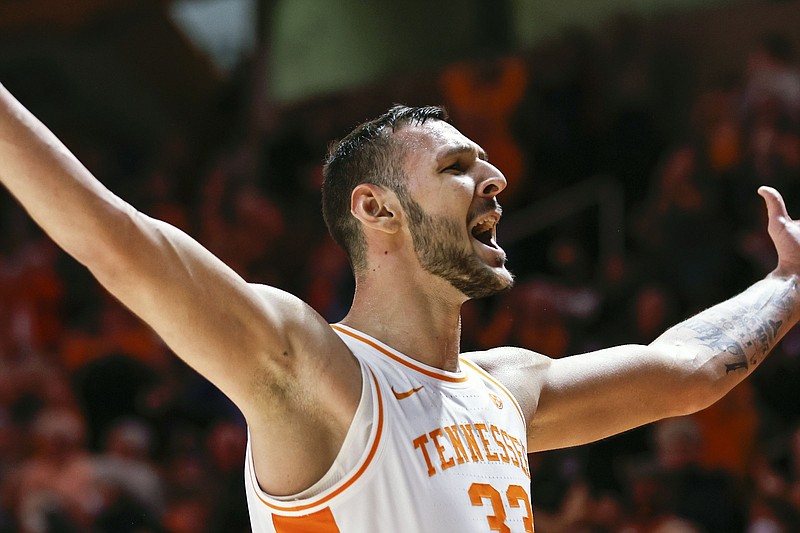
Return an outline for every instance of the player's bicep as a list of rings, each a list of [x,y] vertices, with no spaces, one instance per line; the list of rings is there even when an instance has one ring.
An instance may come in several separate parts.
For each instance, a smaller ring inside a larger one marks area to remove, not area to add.
[[[279,372],[274,363],[285,352],[291,352],[291,339],[289,327],[303,309],[287,295],[281,299],[277,291],[273,298],[265,298],[244,281],[241,277],[193,239],[178,229],[135,212],[128,222],[129,226],[118,228],[119,238],[104,247],[104,257],[87,264],[100,282],[127,307],[152,327],[174,352],[221,389],[239,405],[247,399],[253,380],[269,372]]]
[[[629,345],[553,360],[546,368],[540,379],[541,390],[536,412],[529,422],[529,446],[531,451],[559,448],[592,442],[665,417],[684,414],[691,405],[689,377],[691,373],[680,367],[676,355],[646,346]]]

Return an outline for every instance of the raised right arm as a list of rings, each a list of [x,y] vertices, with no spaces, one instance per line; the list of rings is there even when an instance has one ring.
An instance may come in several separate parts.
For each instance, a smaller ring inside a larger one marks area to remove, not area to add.
[[[249,421],[292,425],[285,418],[306,400],[313,411],[317,398],[307,390],[319,390],[347,405],[356,403],[360,387],[360,373],[357,363],[320,316],[295,297],[276,289],[254,288],[184,232],[141,213],[106,189],[41,122],[26,109],[0,84],[0,180],[57,244],[90,270],[111,293],[146,322],[165,340],[172,350],[221,389],[242,410]],[[344,407],[343,418],[347,420],[348,407]]]

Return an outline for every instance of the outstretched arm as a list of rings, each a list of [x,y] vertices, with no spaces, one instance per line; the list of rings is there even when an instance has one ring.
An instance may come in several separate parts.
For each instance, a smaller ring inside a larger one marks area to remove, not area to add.
[[[359,367],[321,318],[298,299],[275,289],[253,287],[187,235],[172,226],[142,214],[102,186],[50,131],[0,85],[0,179],[40,226],[67,252],[85,265],[110,292],[157,331],[176,353],[218,386],[242,409],[252,424],[259,416],[279,420],[288,413],[287,406],[299,409],[298,398],[314,402],[313,394],[304,394],[304,387],[317,387],[302,376],[322,374],[322,386],[353,386],[357,398],[360,380]]]
[[[590,442],[666,417],[692,413],[714,403],[752,372],[781,338],[800,318],[800,223],[790,219],[780,195],[774,189],[762,187],[759,191],[768,206],[769,232],[778,252],[778,266],[772,273],[737,296],[706,310],[671,328],[647,346],[622,346],[556,360],[521,350],[508,352],[504,359],[514,361],[514,365],[497,365],[498,377],[509,383],[521,401],[528,417],[530,451],[558,448]],[[508,370],[513,366],[522,367],[522,371],[515,374]]]

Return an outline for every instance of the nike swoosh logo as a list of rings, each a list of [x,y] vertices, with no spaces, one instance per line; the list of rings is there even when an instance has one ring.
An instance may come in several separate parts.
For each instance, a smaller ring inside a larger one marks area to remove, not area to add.
[[[401,400],[409,397],[424,388],[424,386],[420,386],[404,392],[396,392],[392,386],[391,389],[396,399]]]

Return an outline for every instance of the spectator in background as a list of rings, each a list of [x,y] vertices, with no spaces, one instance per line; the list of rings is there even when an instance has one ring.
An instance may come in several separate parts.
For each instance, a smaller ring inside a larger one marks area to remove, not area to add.
[[[549,354],[555,358],[566,356],[571,340],[568,326],[556,307],[558,293],[554,285],[539,281],[533,281],[518,285],[515,291],[505,296],[492,320],[478,336],[481,347],[501,345],[516,345]]]
[[[778,115],[785,116],[796,124],[800,119],[800,72],[794,62],[794,50],[791,41],[781,34],[771,33],[762,37],[757,48],[750,53],[746,69],[747,79],[742,100],[742,114],[746,122],[752,120],[754,115],[770,109]]]
[[[791,533],[796,531],[800,531],[800,516],[796,507],[793,506],[784,500],[777,498],[763,498],[756,495],[749,509],[749,521],[747,533]]]
[[[490,58],[474,63],[457,63],[445,68],[440,77],[441,89],[454,120],[462,125],[463,130],[479,144],[492,156],[493,164],[502,169],[508,184],[504,196],[506,205],[518,204],[521,198],[516,197],[525,176],[525,155],[518,145],[512,131],[512,117],[526,92],[528,77],[527,67],[519,57],[509,56],[500,58]]]
[[[664,486],[663,497],[668,509],[677,516],[694,523],[707,533],[733,533],[745,531],[745,507],[740,486],[735,478],[725,471],[709,469],[703,466],[700,460],[704,444],[699,428],[690,416],[659,421],[655,426],[655,457],[662,476]]]
[[[163,514],[165,490],[160,471],[152,461],[153,445],[153,433],[149,427],[138,419],[118,420],[109,430],[106,437],[105,448],[102,453],[92,459],[92,463],[96,476],[106,493],[107,507],[117,507],[116,512],[124,516],[128,512],[121,512],[120,507],[128,509],[139,509],[138,514],[148,516],[150,524],[157,524]],[[114,513],[106,512],[107,519]]]
[[[759,443],[757,456],[750,462],[750,477],[752,481],[753,496],[750,507],[750,519],[752,531],[756,532],[785,531],[796,531],[800,529],[800,429],[795,427],[790,433],[776,436],[769,440],[765,439]]]
[[[739,483],[744,483],[748,474],[748,470],[756,449],[757,432],[759,423],[753,384],[746,381],[735,388],[720,402],[693,415],[692,418],[702,436],[703,445],[697,452],[697,462],[705,468],[724,471]]]
[[[213,425],[206,439],[206,447],[211,471],[217,482],[215,487],[210,522],[208,529],[209,533],[250,533],[250,520],[244,498],[244,478],[241,465],[247,442],[246,430],[241,423],[227,420],[222,420]]]
[[[17,507],[21,533],[46,533],[54,520],[75,532],[89,530],[96,515],[103,505],[102,494],[87,451],[84,446],[85,432],[83,421],[74,411],[63,408],[45,409],[37,418],[33,428],[34,444],[34,454],[22,463],[15,474],[18,480]]]
[[[786,191],[787,198],[797,198],[800,193],[800,113],[800,71],[795,62],[793,45],[789,39],[779,34],[769,34],[764,36],[748,58],[746,78],[740,99],[739,120],[741,125],[744,157],[736,171],[736,180],[732,183],[733,195],[732,200],[741,206],[734,219],[740,227],[755,228],[761,222],[763,214],[750,203],[743,200],[756,184],[768,184]]]
[[[641,464],[629,465],[627,475],[628,497],[628,508],[622,526],[618,529],[618,533],[702,533],[696,525],[681,518],[669,509],[667,502],[669,498],[668,489],[664,482],[662,473],[655,463],[645,462]]]
[[[704,177],[706,170],[696,148],[686,143],[667,154],[663,162],[654,175],[651,193],[634,230],[643,260],[643,268],[676,291],[681,304],[694,311],[701,309],[709,302],[718,297],[722,281],[727,279],[728,258],[731,254],[724,223],[718,215],[717,198],[711,183]],[[686,254],[676,254],[675,249],[686,249]]]

